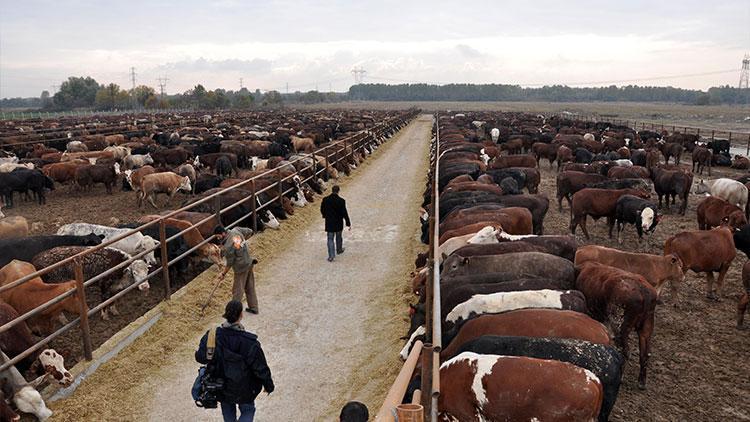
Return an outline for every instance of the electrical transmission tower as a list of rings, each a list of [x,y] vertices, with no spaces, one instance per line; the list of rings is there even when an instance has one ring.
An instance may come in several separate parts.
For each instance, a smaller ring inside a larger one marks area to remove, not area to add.
[[[241,77],[239,78],[240,92],[243,88],[243,78]]]
[[[160,88],[160,96],[163,100],[165,94],[165,90],[166,84],[169,79],[165,77],[159,77],[158,79],[157,77],[158,84]]]
[[[132,83],[132,88],[131,101],[133,109],[134,109],[135,111],[137,102],[135,93],[136,81],[136,76],[135,67],[131,67],[130,70],[130,75]]]
[[[750,54],[745,54],[742,63],[742,68],[741,72],[739,85],[739,89],[744,89],[750,88]]]
[[[360,67],[360,68],[355,67],[351,72],[354,76],[355,84],[362,84],[364,79],[365,74],[367,73],[364,69]]]

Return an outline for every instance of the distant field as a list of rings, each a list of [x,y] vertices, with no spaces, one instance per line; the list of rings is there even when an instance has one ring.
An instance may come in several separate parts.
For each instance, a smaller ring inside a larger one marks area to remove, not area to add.
[[[462,111],[520,111],[550,113],[566,111],[586,115],[597,114],[603,117],[651,122],[668,125],[702,127],[721,130],[750,132],[750,106],[698,106],[664,103],[600,102],[586,103],[524,102],[416,102],[349,102],[324,105],[299,106],[303,108],[381,109],[404,108],[415,106],[427,111],[443,111],[447,110]]]

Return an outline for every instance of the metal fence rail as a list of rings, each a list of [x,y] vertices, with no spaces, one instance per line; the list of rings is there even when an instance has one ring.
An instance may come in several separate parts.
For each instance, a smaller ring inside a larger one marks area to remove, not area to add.
[[[561,118],[574,119],[587,122],[605,122],[628,127],[638,131],[648,130],[657,132],[661,132],[665,130],[671,133],[675,133],[694,134],[705,139],[715,140],[720,139],[728,140],[731,147],[738,148],[746,147],[746,155],[750,155],[750,132],[725,130],[713,128],[699,127],[659,123],[649,121],[624,119],[611,119],[596,115],[582,115],[576,114],[570,115],[558,114]]]
[[[223,189],[141,225],[109,240],[0,287],[0,293],[8,291],[65,265],[74,265],[75,288],[68,291],[0,326],[0,335],[34,317],[39,316],[46,309],[65,300],[76,300],[78,304],[78,317],[63,326],[0,366],[0,372],[17,363],[77,326],[80,327],[85,359],[91,361],[93,352],[88,318],[119,300],[144,281],[149,280],[161,273],[165,282],[164,301],[170,298],[172,291],[169,278],[169,267],[186,258],[199,247],[213,240],[213,235],[170,261],[167,254],[167,244],[190,230],[195,229],[215,217],[221,222],[221,215],[245,202],[252,203],[251,212],[228,226],[233,227],[250,218],[253,227],[257,232],[258,222],[257,213],[278,201],[292,189],[283,190],[283,182],[298,176],[303,183],[321,175],[329,165],[334,165],[382,141],[400,129],[417,114],[419,110],[410,110],[370,128],[332,143],[300,158],[290,161],[294,170],[293,174],[282,177],[281,169],[271,169],[235,185]],[[86,256],[156,225],[159,227],[160,236],[158,245],[135,255],[116,266],[88,280],[84,280],[82,259]],[[124,268],[149,253],[157,250],[160,255],[160,265],[143,280],[133,283],[91,309],[87,305],[85,288],[98,282],[114,272]],[[215,213],[167,238],[166,233],[166,221],[181,212],[193,209],[214,200]],[[251,193],[244,198],[222,208],[220,204],[220,196],[249,186]],[[256,181],[274,176],[276,180],[264,189],[256,190]],[[297,169],[293,164],[311,157],[314,164]],[[262,204],[258,195],[263,192],[273,192],[272,198]],[[325,157],[326,167],[317,167],[317,157]]]

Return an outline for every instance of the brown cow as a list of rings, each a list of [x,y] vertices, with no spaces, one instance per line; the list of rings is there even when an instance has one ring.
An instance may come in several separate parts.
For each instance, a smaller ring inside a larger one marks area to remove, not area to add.
[[[27,282],[0,293],[0,298],[11,306],[20,314],[24,314],[37,307],[75,288],[75,280],[52,284],[44,283],[40,277],[35,277]],[[48,335],[54,328],[54,320],[59,318],[62,323],[66,323],[62,310],[77,314],[79,310],[79,301],[76,293],[45,309],[38,315],[27,320],[32,331]],[[29,263],[17,260],[13,260],[0,269],[0,286],[8,284],[25,276],[36,272],[35,267]]]
[[[168,218],[163,220],[166,226],[175,228],[181,231],[186,230],[182,235],[185,241],[191,248],[201,244],[196,250],[198,256],[202,261],[218,265],[221,267],[226,267],[226,260],[222,258],[221,249],[218,245],[210,243],[204,243],[204,237],[197,228],[191,227],[194,223],[174,218]],[[145,223],[162,218],[158,215],[148,215],[140,218],[139,223]]]
[[[611,179],[615,179],[636,178],[648,179],[650,176],[649,170],[647,168],[639,166],[623,167],[625,166],[617,166],[609,169],[607,173],[607,177]]]
[[[189,178],[178,175],[172,172],[158,173],[150,174],[143,177],[141,185],[142,190],[138,194],[138,206],[141,207],[144,199],[148,198],[149,203],[155,208],[158,209],[154,201],[156,196],[160,193],[164,193],[168,195],[168,199],[166,205],[168,205],[179,189],[187,192],[191,192],[191,186]]]
[[[699,203],[696,211],[699,230],[705,230],[723,225],[727,225],[733,229],[738,229],[748,223],[744,211],[739,207],[715,196],[709,196]]]
[[[660,151],[656,149],[647,150],[646,157],[646,166],[649,170],[659,165],[662,155]]]
[[[712,151],[707,148],[703,146],[697,146],[694,150],[692,154],[692,171],[697,172],[702,175],[703,171],[706,166],[708,167],[708,175],[711,176],[712,158]]]
[[[216,219],[216,215],[214,214],[195,212],[184,211],[177,213],[172,217],[176,219],[190,222],[192,224],[202,223],[197,226],[197,228],[200,233],[204,238],[212,237],[214,228],[221,223]],[[166,215],[172,213],[171,209],[163,212],[162,215]],[[205,221],[201,223],[204,219]]]
[[[564,145],[562,145],[557,151],[557,156],[558,172],[560,169],[560,164],[566,163],[573,162],[574,158],[572,149]]]
[[[685,277],[682,267],[682,262],[677,255],[671,254],[664,256],[649,254],[628,252],[596,245],[581,246],[576,252],[575,259],[575,265],[579,267],[589,262],[594,262],[628,271],[643,276],[656,291],[659,296],[665,284],[669,280],[672,291],[672,299],[676,305],[677,295],[677,284],[683,282]]]
[[[739,329],[743,328],[744,315],[750,303],[750,261],[748,261],[743,265],[742,272],[742,282],[744,289],[744,291],[739,300],[737,308],[737,328]]]
[[[592,216],[595,220],[601,217],[606,217],[609,228],[609,237],[612,238],[612,234],[617,201],[622,195],[633,195],[642,198],[650,198],[649,193],[639,189],[605,189],[585,188],[575,193],[572,198],[570,228],[572,235],[579,224],[586,238],[589,239],[586,223],[587,216]]]
[[[313,139],[309,138],[303,138],[292,136],[291,139],[295,152],[313,153],[315,149],[315,145]]]
[[[499,145],[501,151],[508,151],[509,154],[513,155],[521,153],[523,148],[523,143],[522,139],[516,138],[517,139],[512,139]]]
[[[126,179],[130,185],[133,190],[138,194],[141,190],[142,180],[147,175],[156,173],[155,168],[149,165],[144,166],[134,170],[125,170],[124,172]]]
[[[559,145],[555,144],[549,144],[542,142],[535,142],[532,146],[531,150],[537,161],[537,168],[539,165],[539,161],[543,158],[549,160],[550,168],[552,168],[553,163],[556,161],[558,153]]]
[[[606,322],[622,310],[622,322],[615,336],[615,343],[620,346],[625,357],[629,357],[628,339],[630,332],[634,329],[638,332],[640,357],[639,388],[645,389],[646,383],[646,372],[650,349],[651,336],[653,332],[657,293],[644,277],[621,269],[593,262],[588,262],[582,267],[576,281],[576,288],[584,294],[591,314],[597,321]]]
[[[720,300],[724,279],[729,268],[736,255],[736,252],[732,232],[728,227],[719,227],[711,230],[687,231],[679,233],[666,240],[664,248],[664,255],[675,254],[682,260],[684,273],[689,269],[695,272],[706,272],[707,284],[707,297],[716,301]],[[713,285],[714,280],[713,275],[714,270],[719,272],[716,288],[715,292]]]
[[[18,237],[23,237],[28,235],[29,229],[28,223],[25,217],[21,216],[12,216],[8,217],[0,218],[0,239],[4,239]]]
[[[750,159],[747,158],[739,155],[735,155],[733,162],[732,160],[731,168],[740,169],[745,170],[750,168]]]
[[[465,191],[482,191],[494,193],[498,195],[502,195],[503,193],[502,189],[498,185],[494,183],[490,184],[479,182],[462,182],[454,183],[451,181],[446,187],[443,191],[443,193]]]
[[[458,212],[448,217],[440,224],[439,229],[441,235],[449,231],[458,229],[467,225],[484,221],[489,221],[502,226],[505,232],[511,234],[530,234],[529,227],[533,226],[531,213],[528,209],[520,207],[508,207],[500,209],[468,212]]]
[[[599,413],[604,396],[602,383],[592,372],[566,362],[521,356],[502,356],[464,352],[442,364],[440,368],[441,394],[438,403],[439,421],[470,421],[481,420],[504,421],[594,421]]]
[[[606,180],[606,177],[600,174],[591,174],[578,171],[572,171],[564,170],[559,173],[556,180],[557,198],[559,211],[562,212],[562,201],[564,197],[568,202],[569,206],[573,206],[571,199],[572,195],[584,188],[589,184],[597,183]]]
[[[103,165],[95,165],[81,166],[76,169],[75,176],[76,185],[83,191],[90,191],[93,185],[97,183],[103,183],[107,193],[112,195],[112,186],[117,182],[117,172],[119,169],[119,165],[115,164],[116,167]]]
[[[67,182],[75,180],[76,169],[80,166],[85,165],[89,165],[89,163],[84,161],[72,161],[68,162],[62,162],[45,165],[42,169],[43,173],[49,177],[54,181],[63,184]]]
[[[490,162],[488,167],[491,169],[500,169],[510,167],[526,167],[535,168],[537,165],[537,161],[534,155],[528,154],[523,155],[517,155],[499,156],[494,159]]]
[[[583,313],[566,310],[538,309],[521,309],[498,314],[485,314],[469,320],[459,327],[456,335],[451,340],[448,336],[453,332],[446,333],[443,341],[450,341],[440,354],[443,359],[454,356],[459,349],[464,343],[484,335],[498,335],[578,339],[604,345],[610,345],[610,338],[606,327]]]

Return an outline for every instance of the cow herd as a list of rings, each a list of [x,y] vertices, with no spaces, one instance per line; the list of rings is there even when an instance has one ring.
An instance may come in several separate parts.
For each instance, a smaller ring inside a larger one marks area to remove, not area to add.
[[[268,114],[266,123],[249,124],[238,115],[223,121],[207,119],[202,127],[182,127],[170,132],[105,135],[69,134],[64,152],[45,145],[19,143],[5,146],[2,159],[8,171],[0,173],[0,189],[3,193],[6,212],[31,192],[44,207],[45,191],[61,186],[72,194],[86,195],[92,184],[101,183],[109,195],[116,186],[130,191],[139,206],[146,202],[158,209],[154,195],[161,193],[172,199],[178,190],[185,192],[187,211],[144,214],[134,222],[112,226],[78,222],[61,225],[53,235],[30,235],[27,220],[21,216],[5,217],[0,206],[0,324],[15,323],[11,329],[0,334],[0,346],[5,362],[24,352],[68,322],[67,316],[79,315],[82,303],[76,289],[76,263],[80,265],[89,301],[96,286],[100,304],[126,289],[149,290],[149,277],[159,272],[163,257],[158,250],[164,239],[171,278],[184,279],[197,272],[187,269],[201,262],[226,266],[220,246],[211,242],[215,226],[250,225],[256,220],[258,230],[279,228],[279,222],[313,199],[314,193],[323,194],[326,181],[348,173],[383,141],[405,125],[416,112],[404,112],[380,112],[354,120],[354,114],[328,116],[318,113]],[[50,413],[35,388],[49,378],[65,386],[73,382],[70,373],[63,367],[63,358],[51,348],[37,351],[0,374],[7,401],[13,403],[16,410],[46,419]],[[104,321],[119,314],[115,301],[100,309]],[[0,420],[13,420],[14,410],[0,399]],[[357,142],[334,142],[334,138],[355,135]],[[19,316],[36,309],[40,311],[19,323]],[[23,374],[40,376],[27,384]],[[163,235],[158,224],[149,224],[157,220],[164,223]],[[227,209],[216,215],[216,206]],[[221,191],[210,200],[203,199]]]
[[[746,177],[694,181],[693,169],[679,164],[684,151],[707,156],[705,166],[724,164],[730,146],[725,141],[708,142],[691,135],[635,131],[627,127],[518,113],[467,113],[440,116],[435,125],[440,135],[431,152],[438,174],[433,171],[421,205],[422,241],[429,244],[431,216],[437,229],[435,260],[440,264],[440,321],[432,321],[442,329],[439,412],[443,420],[608,420],[618,395],[624,367],[630,361],[631,333],[635,334],[638,351],[637,387],[645,390],[657,305],[666,301],[678,305],[678,289],[688,271],[706,273],[708,301],[721,300],[723,282],[738,251],[750,252]],[[580,245],[576,233],[579,226],[588,242],[587,218],[606,219],[611,239],[615,225],[620,243],[632,224],[639,243],[644,235],[651,236],[666,213],[685,214],[688,201],[699,201],[696,229],[670,234],[661,254],[638,253],[597,245]],[[418,255],[410,286],[420,301],[410,307],[411,326],[401,356],[405,359],[417,339],[425,338],[427,284],[429,273],[426,253]],[[540,158],[556,164],[558,212],[570,214],[569,235],[544,235],[544,222],[549,206],[548,196],[538,193]],[[750,301],[750,263],[742,271],[745,292],[738,304],[737,327],[742,326],[743,315]],[[661,295],[667,283],[672,288],[669,296]],[[438,196],[432,197],[432,183],[437,184]],[[440,213],[433,216],[435,199]],[[691,197],[691,190],[707,196]],[[416,370],[413,385],[420,379]],[[562,208],[566,198],[569,211]]]

